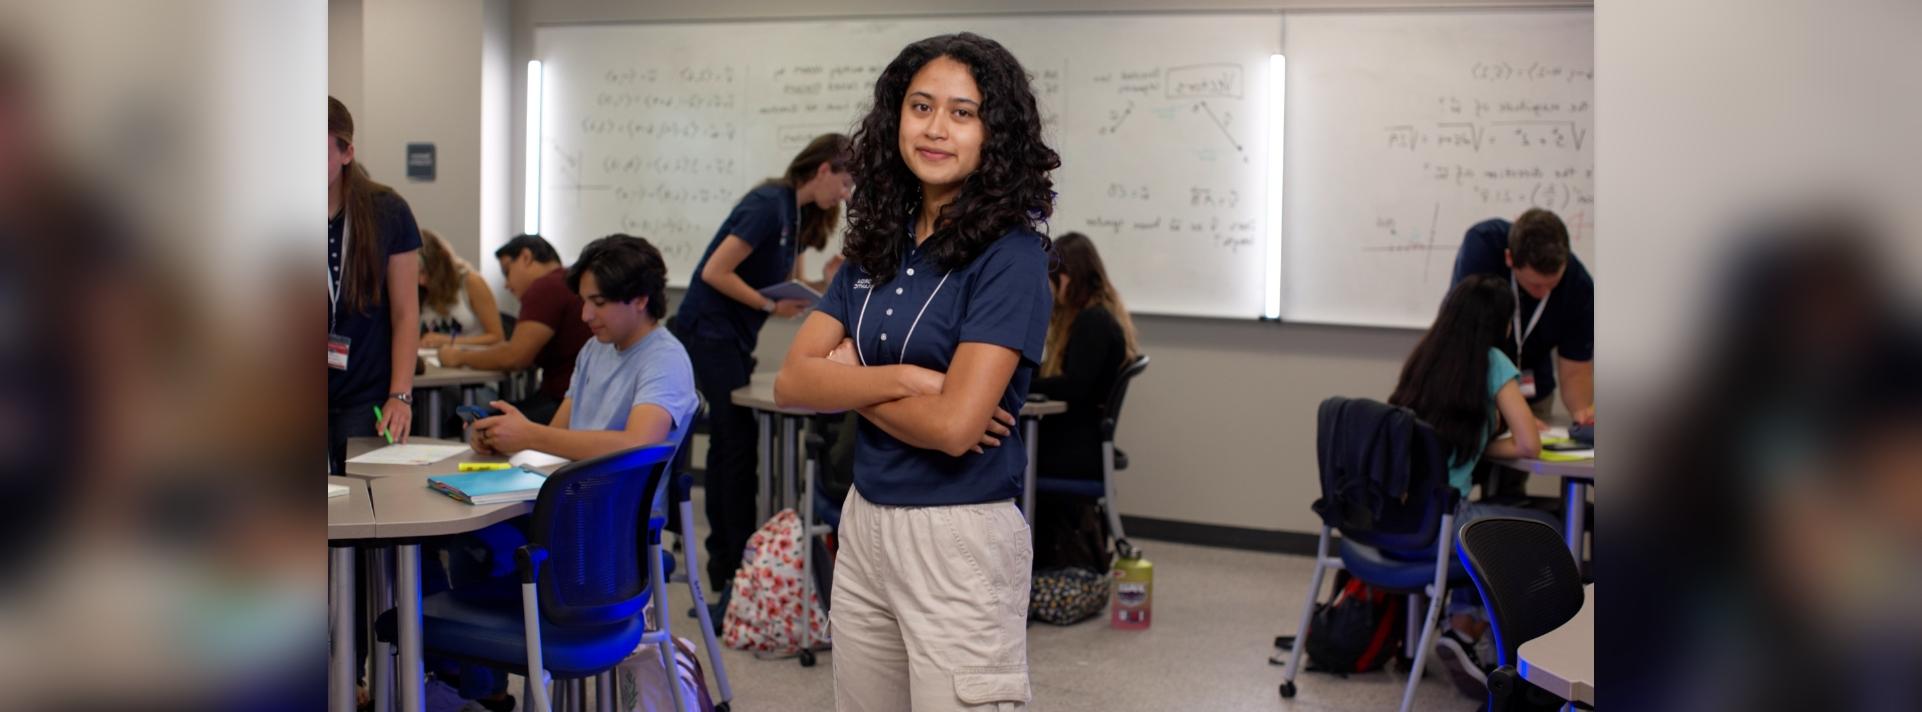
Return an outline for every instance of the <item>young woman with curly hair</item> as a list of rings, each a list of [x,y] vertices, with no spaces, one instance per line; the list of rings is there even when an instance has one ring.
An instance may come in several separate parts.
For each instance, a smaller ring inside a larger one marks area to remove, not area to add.
[[[832,598],[836,697],[838,710],[1020,710],[1029,699],[1025,628],[1032,558],[1029,531],[1016,505],[1027,455],[1013,423],[1042,355],[1053,302],[1047,279],[1051,242],[1037,230],[1052,211],[1051,173],[1059,157],[1042,139],[1042,123],[1026,72],[1012,54],[992,40],[966,33],[928,38],[905,47],[877,80],[872,109],[857,126],[851,163],[858,187],[850,201],[846,261],[817,310],[806,319],[775,382],[776,401],[821,411],[859,411],[854,487],[845,502]]]

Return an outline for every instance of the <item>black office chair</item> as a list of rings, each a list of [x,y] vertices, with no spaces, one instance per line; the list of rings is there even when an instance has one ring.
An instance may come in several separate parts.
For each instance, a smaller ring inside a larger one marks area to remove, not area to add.
[[[1489,695],[1487,708],[1493,712],[1510,712],[1559,709],[1564,701],[1520,678],[1518,647],[1566,623],[1578,613],[1585,599],[1580,573],[1560,534],[1551,526],[1528,519],[1499,517],[1476,520],[1460,528],[1458,555],[1479,590],[1493,627],[1498,655],[1498,668],[1488,676]]]
[[[1036,481],[1036,490],[1040,492],[1066,495],[1098,500],[1106,514],[1110,530],[1117,541],[1126,539],[1116,505],[1114,481],[1116,472],[1128,468],[1127,455],[1115,447],[1115,438],[1122,407],[1132,380],[1146,370],[1151,358],[1144,354],[1138,356],[1122,368],[1111,390],[1101,423],[1102,479],[1098,482],[1090,480],[1040,477]]]

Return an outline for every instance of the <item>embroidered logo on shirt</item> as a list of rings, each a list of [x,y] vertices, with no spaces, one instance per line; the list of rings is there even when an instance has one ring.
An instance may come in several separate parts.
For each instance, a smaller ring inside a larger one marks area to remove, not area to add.
[[[871,289],[872,286],[870,278],[860,278],[855,281],[852,288],[856,290],[865,289]]]

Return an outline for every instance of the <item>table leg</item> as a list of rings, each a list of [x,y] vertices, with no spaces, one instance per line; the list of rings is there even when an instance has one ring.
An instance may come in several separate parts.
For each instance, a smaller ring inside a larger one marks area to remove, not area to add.
[[[1033,529],[1038,452],[1038,418],[1023,418],[1023,438],[1025,442],[1027,461],[1024,471],[1024,482],[1022,511],[1032,533]]]
[[[1566,544],[1579,565],[1583,558],[1583,547],[1588,483],[1584,480],[1573,478],[1563,478],[1564,531]]]
[[[781,415],[780,447],[781,471],[781,504],[777,509],[798,508],[797,491],[798,475],[796,465],[799,461],[797,430],[797,416]]]
[[[756,410],[758,432],[757,443],[758,458],[757,520],[764,523],[771,518],[773,466],[771,459],[773,449],[770,444],[774,436],[771,413]]]
[[[420,549],[419,544],[403,544],[398,547],[399,604],[396,613],[400,647],[400,667],[399,674],[401,709],[405,712],[422,712],[424,701],[424,671],[422,655],[422,641]]]
[[[351,546],[330,546],[329,572],[330,584],[329,618],[331,627],[331,642],[329,668],[329,708],[337,712],[352,712],[356,707],[356,656],[355,631],[357,624],[355,613],[355,549]]]
[[[375,619],[382,613],[394,607],[393,575],[391,547],[383,546],[368,551],[367,570],[369,574],[368,611],[367,630],[370,643],[369,660],[371,667],[372,690],[375,712],[393,712],[395,705],[395,686],[394,681],[396,648],[393,643],[376,641],[372,632]]]
[[[442,438],[442,428],[443,416],[442,412],[443,389],[439,388],[427,389],[426,407],[427,423],[424,431],[429,438]]]

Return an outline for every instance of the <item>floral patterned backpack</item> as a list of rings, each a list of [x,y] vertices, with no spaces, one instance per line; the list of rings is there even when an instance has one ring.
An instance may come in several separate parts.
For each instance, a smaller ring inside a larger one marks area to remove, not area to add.
[[[730,648],[785,655],[799,653],[803,642],[800,625],[809,625],[808,641],[814,648],[829,643],[828,616],[819,592],[804,587],[801,559],[801,540],[803,528],[799,517],[793,509],[783,509],[752,535],[744,552],[743,563],[732,584],[732,594],[723,623],[723,644]]]

